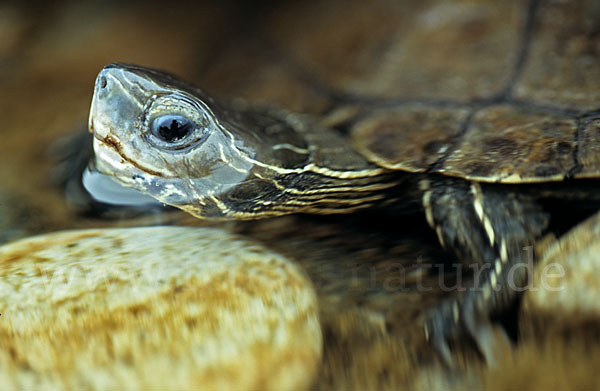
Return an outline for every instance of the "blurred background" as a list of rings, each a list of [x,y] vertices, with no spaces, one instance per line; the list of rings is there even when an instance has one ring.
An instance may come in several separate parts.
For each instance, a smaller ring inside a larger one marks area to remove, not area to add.
[[[229,0],[185,2],[171,1],[110,1],[0,2],[0,243],[37,233],[84,227],[113,226],[115,222],[83,216],[66,202],[63,184],[68,167],[57,168],[60,153],[69,145],[64,137],[85,133],[95,76],[109,62],[124,62],[163,69],[191,81],[218,98],[242,97],[249,100],[275,103],[293,111],[317,114],[328,111],[334,98],[357,85],[351,84],[374,65],[360,56],[376,61],[380,42],[385,43],[391,28],[409,38],[417,23],[436,22],[442,27],[428,29],[405,47],[413,53],[422,53],[421,42],[441,42],[431,50],[432,75],[443,76],[449,59],[457,57],[455,70],[487,78],[488,63],[476,63],[482,72],[462,65],[475,63],[456,55],[445,40],[463,42],[486,32],[491,38],[489,42],[512,45],[498,60],[481,54],[501,70],[509,69],[517,54],[518,40],[501,28],[472,19],[453,35],[444,30],[444,21],[461,14],[463,9],[452,9],[452,1],[444,2],[420,21],[414,17],[436,1],[363,1],[325,0],[312,2],[263,0],[255,1]],[[342,387],[351,384],[396,386],[414,375],[416,368],[433,355],[404,338],[406,326],[440,297],[434,293],[429,297],[385,290],[381,283],[393,262],[415,263],[415,259],[438,261],[445,257],[422,218],[400,225],[369,227],[359,220],[346,225],[319,217],[301,221],[293,217],[270,222],[238,226],[234,229],[302,258],[320,296],[326,348],[320,385]],[[594,364],[571,347],[570,332],[565,339],[548,339],[516,353],[491,377],[492,382],[512,381],[507,371],[517,373],[512,384],[557,384],[547,375],[557,369],[556,378],[565,379],[574,374],[585,385],[593,376]],[[474,16],[484,15],[476,7],[486,9],[497,4],[509,4],[507,14],[517,25],[522,22],[525,1],[489,2],[466,0],[458,2],[474,9]],[[359,280],[339,260],[352,267],[368,264],[381,275],[381,280],[348,284]],[[406,80],[407,90],[414,96],[420,96],[421,80]],[[482,370],[481,363],[470,350],[465,366]],[[507,72],[488,84],[472,82],[490,89],[505,82]],[[382,77],[380,86],[383,95],[396,88]],[[529,375],[543,357],[549,357],[532,380]],[[471,90],[465,87],[457,99],[469,102]],[[453,78],[449,84],[468,86],[470,79]],[[440,378],[448,375],[444,368],[435,367]],[[422,389],[434,389],[436,376]],[[428,83],[435,96],[439,84]],[[597,324],[592,322],[591,333],[597,336]],[[399,59],[410,65],[410,55]],[[488,50],[504,53],[491,44]],[[368,79],[363,86],[368,92],[371,85]],[[582,372],[570,372],[573,367],[583,368]],[[302,231],[293,242],[292,234]],[[567,2],[556,1],[567,9]],[[350,378],[348,384],[337,379]],[[396,64],[389,63],[390,73]]]

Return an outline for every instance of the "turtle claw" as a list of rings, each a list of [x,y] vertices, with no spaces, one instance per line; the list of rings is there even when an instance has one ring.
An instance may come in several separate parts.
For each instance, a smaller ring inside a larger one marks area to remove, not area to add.
[[[444,305],[429,315],[425,325],[425,336],[433,349],[441,359],[444,365],[449,368],[453,368],[455,364],[448,342],[456,333],[456,324],[448,320],[452,319],[448,317],[450,312],[446,309],[453,307]]]
[[[442,360],[445,365],[450,368],[454,367],[454,361],[452,358],[452,354],[448,345],[446,338],[444,338],[442,334],[437,334],[431,339],[431,343],[433,348]]]
[[[506,357],[511,348],[511,343],[509,338],[504,329],[500,326],[494,326],[489,319],[476,319],[471,312],[465,316],[463,320],[467,332],[474,341],[478,350],[489,367],[493,367],[497,366],[498,362],[501,358]]]

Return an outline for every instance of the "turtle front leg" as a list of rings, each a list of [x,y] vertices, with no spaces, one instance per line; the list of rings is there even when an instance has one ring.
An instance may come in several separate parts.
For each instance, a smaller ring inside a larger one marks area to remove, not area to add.
[[[488,363],[493,362],[493,342],[490,335],[489,313],[495,310],[505,307],[526,282],[528,257],[527,247],[532,245],[547,226],[548,217],[531,198],[513,191],[506,186],[497,186],[444,177],[434,177],[421,180],[422,201],[428,223],[435,230],[442,245],[454,251],[461,261],[473,267],[473,284],[457,297],[447,301],[430,313],[425,323],[425,334],[446,362],[452,362],[446,340],[465,332],[472,336]]]

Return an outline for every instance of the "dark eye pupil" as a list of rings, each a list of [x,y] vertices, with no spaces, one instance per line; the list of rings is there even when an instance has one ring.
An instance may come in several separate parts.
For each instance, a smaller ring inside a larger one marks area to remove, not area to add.
[[[152,132],[161,139],[167,142],[176,142],[183,139],[193,131],[194,125],[192,121],[187,118],[180,115],[165,115],[155,119],[152,124]]]

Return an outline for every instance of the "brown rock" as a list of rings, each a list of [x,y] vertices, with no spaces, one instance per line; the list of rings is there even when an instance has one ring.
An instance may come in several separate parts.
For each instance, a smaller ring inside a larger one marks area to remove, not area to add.
[[[67,231],[30,238],[0,247],[0,376],[4,383],[2,388],[42,389],[305,389],[311,385],[321,357],[322,342],[315,294],[310,283],[298,269],[283,257],[253,243],[216,229],[173,227]]]
[[[546,248],[541,262],[536,266],[533,274],[532,285],[525,294],[524,301],[524,311],[529,312],[534,312],[550,314],[567,319],[575,317],[592,318],[600,319],[600,214],[596,214],[585,222],[579,225]]]

